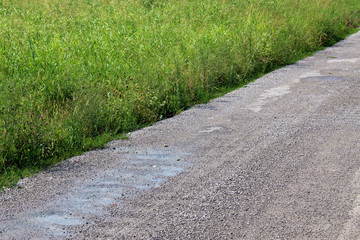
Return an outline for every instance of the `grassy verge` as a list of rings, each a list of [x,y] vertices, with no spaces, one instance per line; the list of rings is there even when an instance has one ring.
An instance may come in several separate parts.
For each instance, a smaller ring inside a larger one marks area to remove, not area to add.
[[[119,135],[173,115],[195,103],[204,102],[219,94],[240,86],[258,75],[296,60],[320,47],[340,39],[359,23],[360,2],[356,0],[262,0],[247,1],[231,0],[83,0],[56,0],[52,1],[34,0],[0,0],[0,187],[11,185],[21,177],[31,174],[64,158],[101,145]]]

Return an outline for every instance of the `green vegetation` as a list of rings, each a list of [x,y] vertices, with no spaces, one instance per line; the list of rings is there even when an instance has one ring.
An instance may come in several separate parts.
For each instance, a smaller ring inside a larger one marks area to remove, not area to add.
[[[0,187],[16,182],[18,178],[31,174],[62,159],[103,144],[119,135],[173,115],[196,103],[205,102],[218,94],[242,85],[257,75],[294,61],[326,44],[339,40],[359,23],[360,2],[356,0],[175,0],[8,0],[0,0]]]

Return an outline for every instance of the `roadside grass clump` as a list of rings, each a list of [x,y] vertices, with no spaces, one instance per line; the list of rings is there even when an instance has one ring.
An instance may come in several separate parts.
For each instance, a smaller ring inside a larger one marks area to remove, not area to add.
[[[311,52],[341,39],[359,24],[360,2],[356,0],[256,0],[252,1],[218,0],[179,0],[56,0],[52,1],[28,0],[0,1],[0,186],[12,185],[20,177],[26,176],[75,154],[96,147],[127,132],[147,125],[164,118],[172,116],[196,103],[205,102],[213,97],[242,85],[259,75],[295,61]]]

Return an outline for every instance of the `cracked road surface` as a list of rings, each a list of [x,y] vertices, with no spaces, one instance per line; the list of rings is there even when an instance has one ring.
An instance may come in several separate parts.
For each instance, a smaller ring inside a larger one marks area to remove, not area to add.
[[[294,64],[272,72],[245,87],[213,100],[209,104],[198,105],[172,118],[159,122],[152,126],[132,133],[130,139],[111,142],[107,149],[94,151],[72,158],[45,172],[19,182],[18,187],[0,193],[0,239],[335,239],[341,240],[360,239],[360,32],[343,41]]]

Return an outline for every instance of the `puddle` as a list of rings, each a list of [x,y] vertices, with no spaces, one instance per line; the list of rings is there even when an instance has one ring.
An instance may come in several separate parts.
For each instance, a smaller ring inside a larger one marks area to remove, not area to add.
[[[67,237],[66,227],[75,226],[84,224],[87,219],[94,215],[99,216],[105,215],[108,207],[121,205],[121,198],[128,196],[137,192],[147,190],[159,186],[168,178],[178,174],[188,167],[185,159],[188,154],[171,148],[138,150],[133,148],[120,147],[118,148],[112,148],[114,155],[119,154],[119,160],[115,168],[106,170],[99,170],[96,176],[91,179],[80,179],[69,192],[69,196],[62,196],[59,200],[50,203],[42,208],[21,217],[21,218],[8,223],[4,226],[7,232],[3,232],[4,236],[10,236],[17,237],[12,234],[18,234],[18,236],[39,236],[40,238],[63,237]]]

